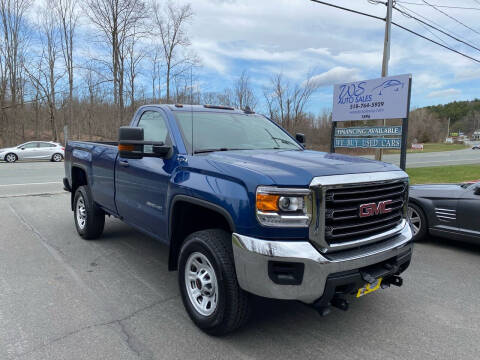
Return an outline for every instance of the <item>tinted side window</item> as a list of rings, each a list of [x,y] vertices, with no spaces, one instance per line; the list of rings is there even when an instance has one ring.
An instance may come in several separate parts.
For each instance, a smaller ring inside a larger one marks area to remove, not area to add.
[[[40,143],[39,147],[44,148],[48,148],[53,147],[51,148],[55,147],[55,145],[48,143]]]
[[[143,113],[138,124],[138,127],[142,127],[144,130],[144,140],[155,141],[160,141],[166,144],[171,144],[167,124],[165,119],[160,112],[154,111],[148,111]],[[145,152],[151,152],[151,146],[145,146],[144,149]]]
[[[22,146],[22,148],[36,148],[38,147],[38,143],[34,142],[33,143],[29,143]]]

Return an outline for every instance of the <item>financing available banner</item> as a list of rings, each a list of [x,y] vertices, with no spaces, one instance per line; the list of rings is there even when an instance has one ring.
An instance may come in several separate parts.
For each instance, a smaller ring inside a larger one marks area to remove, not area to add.
[[[339,128],[335,128],[335,136],[340,136],[338,137],[345,136],[402,136],[402,126],[376,126],[374,127],[359,127]]]
[[[409,84],[411,79],[411,74],[386,77],[371,80],[367,80],[348,83],[338,84],[334,86],[332,119],[334,121],[370,120],[379,119],[398,119],[408,117]]]

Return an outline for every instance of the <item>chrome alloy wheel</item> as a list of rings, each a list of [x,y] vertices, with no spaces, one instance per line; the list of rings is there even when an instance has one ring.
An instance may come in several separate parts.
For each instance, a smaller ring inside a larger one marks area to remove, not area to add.
[[[87,216],[85,204],[83,197],[84,196],[80,196],[77,201],[76,208],[76,217],[77,223],[80,229],[82,230],[86,227]]]
[[[59,154],[54,154],[53,157],[53,161],[58,162],[60,162],[62,160],[62,156]]]
[[[12,163],[16,161],[16,155],[12,153],[8,154],[6,157],[6,161],[10,163]]]
[[[197,252],[193,252],[186,261],[185,270],[185,285],[190,302],[198,313],[204,316],[209,316],[215,311],[218,303],[218,292],[217,294],[218,285],[216,275],[213,267],[207,257],[201,253]]]
[[[417,211],[411,207],[408,207],[408,213],[407,213],[410,220],[411,226],[412,224],[413,234],[414,236],[420,231],[422,224],[421,218]]]

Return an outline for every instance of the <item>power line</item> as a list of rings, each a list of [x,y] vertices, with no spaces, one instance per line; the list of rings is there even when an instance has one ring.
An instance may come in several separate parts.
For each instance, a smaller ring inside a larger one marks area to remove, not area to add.
[[[476,10],[480,11],[480,8],[476,7],[472,7],[454,6],[447,5],[431,4],[439,8],[462,9],[460,10]],[[402,1],[398,0],[395,2],[399,3],[412,5],[427,6],[428,6],[428,4],[405,1]],[[479,4],[480,6],[480,2],[476,2]]]
[[[336,5],[326,2],[318,0],[310,0],[310,1],[321,4],[336,8],[349,12],[355,13],[361,15],[362,15],[380,20],[384,21],[386,20],[385,18],[370,14],[352,9],[351,9]]]
[[[465,24],[454,17],[450,15],[442,10],[424,0],[422,0],[423,2],[436,10],[441,13],[458,23],[470,30],[480,35],[480,32],[479,32],[476,30]]]
[[[407,11],[414,14],[420,18],[424,19],[424,21],[426,21],[437,26],[438,28],[442,29],[446,32],[448,32],[451,34],[455,35],[455,36],[460,38],[462,36],[448,29],[436,22],[406,7],[401,5],[396,5],[401,8],[405,11]]]
[[[419,33],[414,31],[394,22],[392,22],[392,24],[404,30],[420,37],[426,40],[438,45],[442,47],[458,54],[465,57],[478,63],[480,63],[480,60],[472,57],[466,54],[456,50],[448,46],[442,44]]]
[[[399,12],[405,16],[413,19],[421,23],[422,24],[427,26],[438,31],[447,36],[472,48],[476,50],[480,51],[480,48],[473,45],[457,37],[450,34],[445,31],[430,24],[402,10],[394,6],[394,9]],[[434,34],[438,39],[442,40]],[[405,9],[407,8],[401,7]]]
[[[399,24],[392,22],[392,24],[404,30],[420,37],[424,39],[442,47],[469,59],[480,64],[480,60],[472,57],[466,54],[456,50],[448,46],[442,44],[432,39],[418,33]],[[370,14],[364,13],[359,11],[343,7],[326,2],[318,0],[310,0],[310,1],[324,5],[340,9],[346,11],[366,16],[380,20],[385,21],[387,19],[380,17]]]
[[[439,36],[432,31],[432,30],[422,23],[420,23],[421,26],[432,35],[435,37],[444,44],[448,46],[449,44]]]

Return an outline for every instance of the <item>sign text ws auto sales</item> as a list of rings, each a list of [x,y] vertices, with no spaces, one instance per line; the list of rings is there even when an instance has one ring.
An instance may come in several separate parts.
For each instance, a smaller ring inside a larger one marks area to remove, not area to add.
[[[338,121],[385,119],[407,118],[409,80],[411,76],[407,74],[362,81],[334,85],[332,121]]]

